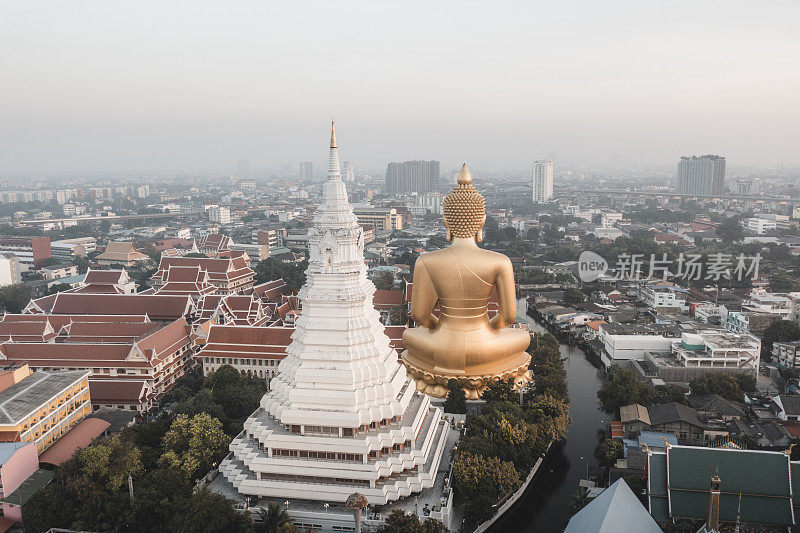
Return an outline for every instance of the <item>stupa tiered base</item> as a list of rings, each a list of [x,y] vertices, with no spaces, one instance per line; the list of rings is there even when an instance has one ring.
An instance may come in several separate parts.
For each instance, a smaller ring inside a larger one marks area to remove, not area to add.
[[[430,406],[430,398],[417,392],[400,364],[373,303],[375,287],[366,274],[363,231],[349,203],[345,184],[341,181],[337,143],[332,126],[329,163],[329,179],[322,186],[322,200],[309,233],[309,263],[305,283],[298,295],[303,311],[296,321],[292,341],[257,411],[246,420],[242,432],[230,443],[230,454],[219,467],[222,474],[241,494],[262,497],[345,503],[357,491],[372,505],[382,505],[433,486],[444,452],[449,427],[438,408]]]
[[[437,371],[417,365],[410,361],[408,352],[404,351],[401,356],[408,375],[415,381],[417,390],[425,394],[438,398],[446,398],[448,394],[447,384],[451,379],[455,379],[464,391],[467,399],[479,399],[485,390],[490,384],[504,381],[513,380],[513,389],[517,390],[526,386],[532,379],[529,369],[530,357],[526,352],[519,357],[524,362],[515,365],[504,371],[498,372],[494,368],[491,373],[469,375]]]

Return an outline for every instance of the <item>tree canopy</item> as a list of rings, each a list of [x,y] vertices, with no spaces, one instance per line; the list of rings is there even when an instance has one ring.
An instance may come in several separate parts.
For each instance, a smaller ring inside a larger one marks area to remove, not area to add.
[[[567,400],[566,374],[558,350],[558,342],[553,338],[540,336],[532,350],[533,355],[531,367],[535,383],[532,394],[521,396],[513,389],[511,380],[492,383],[483,393],[482,398],[486,403],[479,413],[468,415],[465,435],[461,438],[454,464],[454,486],[458,498],[469,503],[465,508],[465,519],[472,526],[490,517],[498,500],[517,487],[539,458],[543,456],[552,442],[563,439],[571,422]]]
[[[770,276],[769,283],[769,290],[772,292],[791,292],[800,290],[800,281],[794,278],[784,271],[778,271]]]
[[[177,415],[170,428],[163,437],[163,444],[164,452],[160,460],[161,464],[182,472],[188,478],[195,478],[213,468],[215,458],[224,453],[231,439],[223,431],[221,422],[206,413],[201,413],[192,417],[182,414]]]
[[[255,273],[255,283],[258,284],[278,279],[283,279],[292,294],[296,294],[304,284],[306,279],[305,271],[308,267],[308,261],[305,260],[299,263],[286,263],[275,257],[269,257],[259,262],[254,269]]]
[[[755,377],[751,375],[722,373],[695,378],[690,381],[690,387],[693,394],[702,394],[711,393],[716,394],[728,400],[738,402],[743,402],[745,392],[751,392],[755,391],[756,383]]]
[[[606,378],[597,393],[603,411],[615,416],[619,414],[619,408],[625,405],[637,403],[643,405],[651,405],[651,387],[638,380],[636,373],[633,369],[610,366]]]
[[[462,414],[466,413],[466,397],[463,387],[459,386],[458,381],[454,379],[450,379],[448,382],[448,395],[443,407],[445,413]]]
[[[23,310],[31,300],[32,292],[30,285],[23,283],[19,283],[0,287],[0,308],[8,313],[17,314]]]
[[[222,532],[244,530],[248,517],[235,511],[230,500],[206,491],[193,492],[195,479],[205,474],[227,454],[227,443],[241,430],[243,419],[256,409],[266,387],[265,380],[242,375],[227,364],[205,378],[198,372],[192,372],[179,379],[163,402],[173,403],[171,412],[166,411],[152,420],[124,428],[115,436],[96,441],[57,468],[54,480],[27,503],[23,513],[26,531],[46,531],[53,527],[90,531],[205,532]],[[128,491],[128,475],[132,476],[135,496],[132,502]]]
[[[729,244],[743,240],[744,236],[744,230],[741,224],[741,216],[734,216],[726,219],[716,228],[716,235],[724,242]]]
[[[395,509],[386,519],[384,523],[378,528],[377,533],[445,533],[448,531],[442,522],[428,517],[424,522],[420,521],[418,517],[410,513],[406,514],[401,509]]]

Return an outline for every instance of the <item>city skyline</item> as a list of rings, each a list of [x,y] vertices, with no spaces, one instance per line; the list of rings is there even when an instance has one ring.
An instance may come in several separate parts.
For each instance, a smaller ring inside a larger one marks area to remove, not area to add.
[[[358,3],[348,11],[327,4],[269,6],[253,3],[222,7],[201,3],[190,11],[178,6],[160,6],[157,19],[144,4],[119,8],[91,2],[77,7],[50,3],[47,10],[20,5],[10,7],[0,26],[0,43],[15,53],[3,55],[0,65],[9,80],[0,109],[0,174],[228,170],[239,159],[249,159],[252,168],[308,159],[314,152],[315,133],[332,113],[349,141],[342,154],[362,168],[378,168],[393,160],[438,159],[446,168],[478,159],[521,168],[555,150],[563,159],[580,159],[593,166],[607,165],[615,154],[628,154],[629,160],[659,167],[687,154],[719,153],[727,157],[731,166],[798,164],[795,102],[800,76],[791,66],[800,53],[793,28],[800,6],[787,2],[770,4],[770,9],[742,2],[728,3],[724,12],[711,4],[644,5],[621,1],[609,6],[506,5],[487,10],[480,4],[426,4],[426,18],[412,5],[389,7]],[[530,31],[529,20],[547,21]]]

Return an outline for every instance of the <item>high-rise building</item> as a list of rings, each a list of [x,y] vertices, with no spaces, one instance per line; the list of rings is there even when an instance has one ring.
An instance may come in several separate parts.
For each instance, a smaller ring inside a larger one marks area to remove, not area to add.
[[[237,176],[250,176],[250,165],[248,160],[241,159],[237,163]]]
[[[715,155],[704,155],[700,156],[682,157],[678,167],[678,181],[677,192],[681,194],[698,195],[722,195],[725,187],[725,173],[726,161],[724,157]]]
[[[299,163],[299,178],[303,179],[304,178],[309,178],[313,177],[313,163],[309,161],[304,161]]]
[[[438,192],[439,188],[440,170],[440,166],[439,161],[432,160],[428,161],[420,161],[390,162],[387,167],[386,178],[386,190],[387,194],[394,194],[410,192],[424,193],[429,192]]]
[[[309,261],[306,282],[298,294],[303,309],[282,362],[258,408],[245,422],[243,432],[230,443],[231,454],[220,463],[221,474],[243,495],[313,501],[322,510],[322,502],[343,503],[357,490],[373,505],[383,505],[435,485],[446,444],[450,425],[443,419],[441,410],[431,405],[429,396],[418,393],[392,347],[373,303],[376,286],[367,278],[363,252],[364,234],[348,201],[345,183],[341,180],[336,140],[332,130],[328,179],[323,185],[322,200],[308,235]]]
[[[348,161],[344,161],[342,167],[342,180],[346,182],[355,182],[355,174],[353,165]]]
[[[534,203],[548,202],[553,196],[554,168],[554,163],[550,160],[539,160],[534,162],[532,172],[532,199]]]

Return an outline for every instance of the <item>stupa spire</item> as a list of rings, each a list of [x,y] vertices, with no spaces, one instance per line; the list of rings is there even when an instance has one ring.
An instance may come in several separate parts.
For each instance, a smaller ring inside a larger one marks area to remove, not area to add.
[[[329,162],[328,177],[330,181],[340,181],[341,177],[338,149],[335,133],[335,128],[333,120],[331,123],[331,134],[330,147]]]

